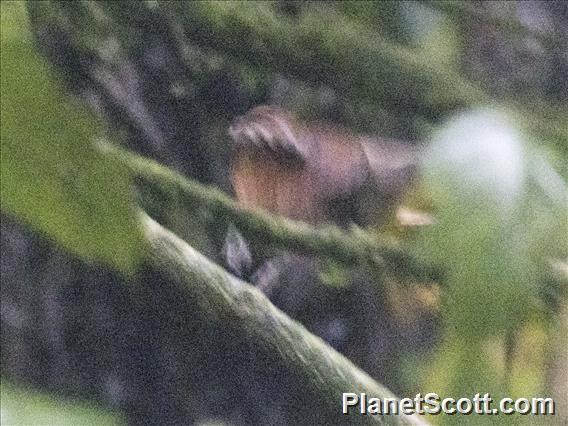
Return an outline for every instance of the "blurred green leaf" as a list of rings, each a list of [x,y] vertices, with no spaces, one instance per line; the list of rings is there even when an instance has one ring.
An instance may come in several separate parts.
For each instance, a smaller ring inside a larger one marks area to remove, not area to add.
[[[99,132],[91,117],[78,105],[70,101],[54,79],[48,66],[38,55],[31,40],[24,2],[2,2],[1,9],[1,123],[1,165],[2,183],[1,194],[2,210],[16,216],[58,242],[71,251],[87,259],[102,261],[125,271],[132,271],[138,261],[141,239],[134,212],[129,176],[124,168],[95,148],[92,142]]]
[[[322,269],[320,273],[320,278],[324,284],[337,288],[342,288],[348,286],[350,278],[347,270],[343,267],[335,262],[331,261],[324,261],[322,265]]]
[[[43,425],[55,425],[60,426],[71,425],[75,426],[80,425],[84,426],[91,425],[101,426],[106,425],[117,425],[123,423],[119,418],[100,408],[96,408],[79,402],[63,401],[41,393],[14,386],[2,380],[1,392],[2,396],[0,424],[8,426],[24,425],[28,426]]]
[[[520,135],[502,114],[490,111],[476,111],[456,118],[438,134],[430,148],[424,165],[426,185],[430,189],[436,209],[437,225],[424,234],[426,246],[436,260],[446,265],[448,273],[448,283],[445,295],[444,313],[447,327],[462,338],[476,340],[489,336],[499,336],[526,315],[531,301],[537,298],[536,289],[531,286],[532,265],[528,260],[528,236],[521,230],[526,192],[527,174],[525,152]],[[518,303],[520,297],[530,303]]]
[[[539,316],[543,308],[539,288],[552,259],[566,257],[566,184],[537,151],[526,144],[522,135],[508,117],[501,112],[487,109],[468,112],[455,117],[436,135],[426,153],[423,167],[425,188],[430,193],[437,223],[423,232],[419,239],[420,248],[424,255],[445,266],[446,273],[442,309],[444,328],[443,343],[438,349],[428,386],[451,395],[465,395],[483,389],[495,396],[506,393],[511,394],[513,384],[518,384],[519,372],[505,364],[515,359],[507,359],[527,338],[519,334],[524,326]],[[524,377],[531,377],[523,383],[525,393],[535,394],[542,389],[542,371],[538,369],[539,364],[523,371]],[[459,425],[466,419],[477,425],[475,418],[456,420]]]

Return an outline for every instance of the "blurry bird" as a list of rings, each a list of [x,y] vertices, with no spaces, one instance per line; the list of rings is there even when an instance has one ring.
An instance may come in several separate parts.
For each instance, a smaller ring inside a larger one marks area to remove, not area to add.
[[[332,223],[345,227],[351,223],[364,226],[385,221],[412,181],[416,171],[417,152],[414,146],[395,141],[355,135],[345,129],[325,123],[303,123],[283,109],[272,106],[259,106],[234,120],[229,130],[234,146],[231,178],[237,200],[247,208],[262,208],[274,213],[313,224]]]
[[[415,177],[418,163],[418,151],[415,146],[396,141],[357,135],[341,127],[319,122],[303,123],[287,110],[272,106],[259,106],[234,120],[229,130],[233,143],[231,178],[235,195],[240,204],[248,209],[262,208],[269,212],[316,225],[330,223],[345,227],[353,223],[362,226],[386,223]],[[313,258],[282,251],[271,251],[263,246],[252,256],[248,245],[235,228],[230,226],[223,250],[227,267],[233,273],[248,280],[264,292],[274,304],[299,321],[378,378],[385,379],[384,372],[392,370],[389,363],[396,357],[396,344],[414,339],[413,335],[403,339],[404,330],[412,328],[405,324],[399,329],[394,317],[389,316],[389,291],[379,292],[372,278],[355,268],[344,275],[351,285],[331,286],[324,282],[325,266]],[[416,218],[407,209],[398,215],[417,224]]]

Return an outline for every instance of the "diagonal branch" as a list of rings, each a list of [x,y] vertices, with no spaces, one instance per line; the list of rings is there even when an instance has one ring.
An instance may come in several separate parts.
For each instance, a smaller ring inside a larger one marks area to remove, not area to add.
[[[220,319],[220,324],[230,321],[243,329],[244,338],[251,339],[277,356],[291,373],[300,377],[306,386],[305,399],[323,401],[326,406],[316,408],[329,414],[336,412],[341,419],[342,397],[343,392],[366,393],[369,397],[382,398],[396,398],[393,394],[356,367],[346,358],[334,350],[271,304],[261,291],[227,273],[178,237],[142,213],[142,222],[148,246],[148,261],[151,266],[172,280],[173,284],[182,289],[195,303],[194,315],[208,322]],[[356,419],[365,423],[388,424],[427,424],[422,418],[414,415],[382,416],[362,416]]]
[[[245,210],[221,191],[212,187],[208,187],[186,178],[174,171],[152,160],[142,157],[120,148],[105,145],[105,149],[130,169],[136,178],[152,188],[166,198],[173,196],[178,197],[190,215],[205,209],[208,214],[202,216],[213,224],[224,224],[233,223],[245,237],[251,241],[270,245],[274,247],[332,259],[348,266],[357,265],[370,267],[374,271],[382,271],[386,268],[389,272],[399,276],[405,276],[424,281],[438,281],[442,273],[434,266],[420,261],[406,252],[394,242],[384,240],[365,232],[359,228],[353,228],[349,231],[344,231],[334,226],[328,226],[316,228],[305,223],[275,216],[261,210],[253,211]]]

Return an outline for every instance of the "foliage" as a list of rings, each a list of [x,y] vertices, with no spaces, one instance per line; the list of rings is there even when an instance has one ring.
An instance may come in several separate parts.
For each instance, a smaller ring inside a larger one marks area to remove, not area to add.
[[[11,383],[6,383],[3,379],[1,389],[2,398],[1,421],[3,425],[17,426],[47,424],[62,426],[82,425],[86,426],[91,425],[95,426],[116,425],[122,424],[118,416],[109,414],[100,408],[78,403],[70,400],[64,401],[22,387],[18,387]]]
[[[453,119],[435,135],[424,159],[424,185],[431,195],[437,219],[437,225],[421,233],[419,244],[428,257],[445,266],[445,288],[442,305],[442,315],[444,322],[444,342],[437,353],[434,371],[439,371],[443,365],[452,366],[441,376],[432,376],[428,382],[434,389],[444,389],[448,394],[471,395],[483,388],[495,395],[508,395],[515,390],[510,386],[519,379],[514,374],[542,373],[539,366],[526,366],[520,371],[512,364],[515,352],[524,345],[524,339],[533,339],[523,331],[530,327],[536,335],[542,332],[543,318],[551,319],[551,306],[544,306],[540,294],[546,283],[547,265],[554,258],[561,259],[567,256],[565,237],[568,233],[566,203],[567,189],[561,177],[549,197],[544,196],[537,183],[541,175],[553,172],[548,164],[537,161],[535,149],[528,146],[522,135],[503,112],[492,110],[480,110],[463,114]],[[543,342],[545,346],[533,347],[533,357],[543,357],[543,351],[553,351],[553,342]],[[535,379],[529,392],[525,386],[524,391],[534,395],[543,392],[542,383]],[[556,177],[548,175],[547,184],[553,189]]]
[[[317,255],[328,263],[323,278],[338,289],[346,282],[345,265],[371,265],[373,273],[422,281],[440,279],[442,298],[437,312],[443,324],[437,347],[420,361],[411,354],[399,377],[404,392],[434,390],[443,396],[467,396],[482,391],[498,395],[529,396],[552,391],[545,370],[559,348],[554,344],[566,330],[556,312],[566,304],[566,276],[551,274],[551,265],[566,265],[567,205],[566,170],[555,171],[564,166],[568,139],[565,121],[567,105],[544,95],[536,100],[513,91],[498,96],[462,68],[469,9],[459,3],[429,2],[429,6],[392,2],[289,5],[293,12],[285,14],[275,3],[181,2],[87,2],[75,3],[45,2],[29,4],[36,23],[46,23],[67,34],[75,50],[100,60],[89,78],[110,91],[104,80],[131,67],[130,54],[142,63],[160,63],[160,55],[143,57],[153,25],[166,30],[184,72],[183,78],[162,70],[171,96],[191,126],[210,121],[223,128],[226,124],[225,110],[212,107],[217,102],[225,104],[255,103],[265,99],[275,72],[299,83],[304,112],[308,116],[323,87],[330,90],[341,105],[338,120],[354,129],[394,134],[403,126],[406,136],[430,139],[424,156],[421,195],[428,199],[436,223],[412,234],[404,244],[391,244],[387,236],[357,229],[346,232],[334,228],[316,229],[258,212],[243,212],[216,189],[203,186],[149,160],[115,148],[97,149],[91,142],[101,131],[79,105],[66,98],[46,63],[34,51],[21,4],[2,4],[2,208],[85,259],[112,265],[123,271],[135,271],[142,255],[186,291],[188,299],[197,300],[204,321],[235,323],[289,362],[292,369],[305,373],[311,386],[337,365],[322,367],[319,357],[305,361],[295,345],[273,329],[275,324],[297,337],[298,346],[314,337],[299,331],[244,283],[235,281],[156,223],[149,247],[144,244],[132,194],[135,186],[141,208],[164,219],[174,232],[186,226],[196,237],[187,239],[200,250],[214,252],[204,241],[210,228],[225,230],[229,222],[237,225],[249,240],[273,247]],[[218,133],[198,128],[203,140],[183,140],[184,148],[215,154],[223,142]],[[133,108],[140,116],[127,116],[148,134],[153,132],[152,118]],[[226,69],[229,83],[216,91],[217,79]],[[266,330],[252,313],[266,315]],[[126,110],[134,103],[132,98],[119,99]],[[511,25],[502,31],[522,32],[522,26]],[[545,46],[556,46],[557,40],[546,37]],[[439,422],[466,421],[462,418],[442,418]],[[339,364],[358,375],[341,357]]]
[[[65,97],[60,86],[55,83],[50,68],[34,49],[23,3],[2,3],[1,87],[2,93],[1,127],[2,155],[2,209],[18,217],[72,251],[88,259],[105,262],[126,272],[135,270],[142,249],[140,232],[136,225],[129,176],[117,162],[100,154],[92,142],[101,132],[83,108]]]

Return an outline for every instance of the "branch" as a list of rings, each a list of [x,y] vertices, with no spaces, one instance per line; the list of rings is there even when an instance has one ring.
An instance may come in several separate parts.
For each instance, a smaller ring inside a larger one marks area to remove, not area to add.
[[[481,9],[477,5],[464,2],[452,2],[436,0],[426,0],[424,3],[428,6],[443,13],[464,25],[470,25],[471,21],[480,22],[485,26],[491,26],[507,36],[516,38],[527,37],[535,38],[541,42],[545,48],[549,49],[561,42],[561,37],[553,32],[544,32],[535,30],[520,23],[511,12],[508,17],[501,17],[497,14],[489,9]]]
[[[328,413],[336,412],[341,416],[342,392],[366,393],[369,397],[384,398],[396,398],[393,394],[356,367],[351,362],[272,305],[262,292],[229,274],[195,250],[178,237],[144,214],[142,220],[148,248],[148,260],[151,266],[167,276],[172,282],[186,293],[196,305],[195,315],[208,322],[217,320],[222,324],[230,321],[242,328],[244,335],[278,357],[293,373],[298,375],[306,385],[306,399],[324,401],[326,406],[317,408]],[[364,422],[383,424],[427,424],[419,416],[361,416]]]
[[[290,19],[276,12],[272,6],[256,3],[192,2],[173,6],[169,4],[163,10],[172,13],[171,8],[183,16],[184,29],[190,40],[201,47],[216,49],[221,47],[223,52],[259,68],[279,72],[283,70],[301,80],[319,84],[323,82],[355,99],[367,99],[373,103],[388,105],[388,109],[403,109],[407,114],[409,105],[415,107],[427,116],[452,109],[458,106],[487,101],[487,96],[474,85],[443,64],[436,64],[417,49],[413,49],[388,42],[378,34],[340,14],[325,8],[307,8],[295,19]]]
[[[386,268],[390,272],[399,276],[408,276],[421,281],[439,281],[442,272],[432,265],[423,263],[402,250],[397,244],[373,236],[357,227],[348,232],[333,226],[315,228],[307,224],[272,215],[265,211],[258,210],[252,211],[244,209],[218,189],[201,185],[154,161],[110,145],[105,145],[104,149],[129,168],[136,178],[157,191],[166,199],[173,196],[179,198],[191,216],[202,210],[208,212],[202,217],[214,224],[225,226],[232,222],[247,239],[278,248],[299,252],[304,254],[330,258],[347,266],[359,265],[369,267],[374,271],[382,271]]]

